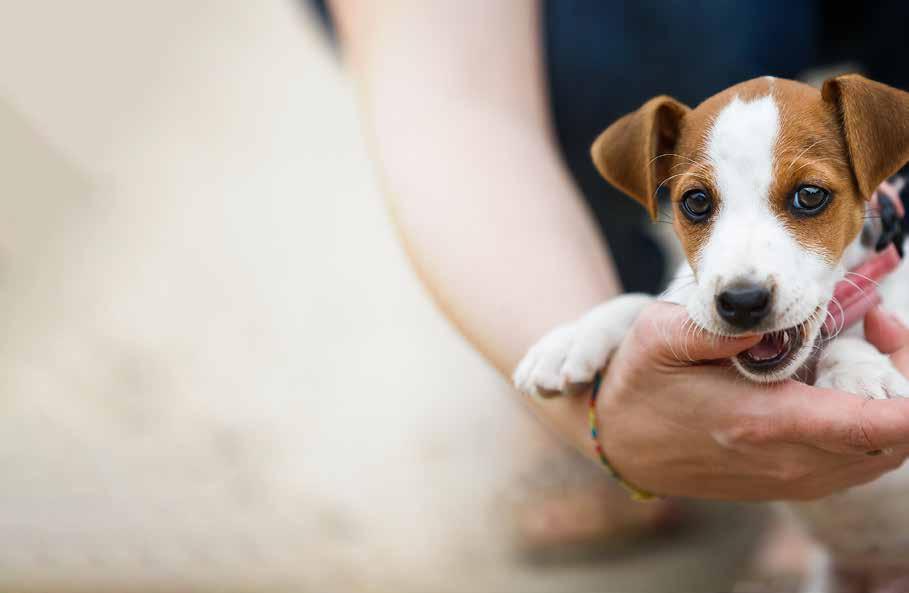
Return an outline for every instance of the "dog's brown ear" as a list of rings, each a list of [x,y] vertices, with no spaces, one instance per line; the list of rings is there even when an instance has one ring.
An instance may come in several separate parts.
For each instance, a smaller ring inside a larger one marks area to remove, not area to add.
[[[870,198],[879,184],[893,174],[909,160],[909,94],[899,90],[856,74],[837,76],[824,82],[822,90],[823,99],[831,103],[837,111],[849,154],[850,162],[860,191],[865,198]]]
[[[656,193],[658,186],[669,174],[672,158],[658,158],[665,154],[673,152],[678,138],[680,121],[690,109],[669,96],[659,96],[650,100],[637,110],[617,120],[596,139],[591,150],[593,160],[600,174],[612,184],[644,205],[654,220],[659,213]]]

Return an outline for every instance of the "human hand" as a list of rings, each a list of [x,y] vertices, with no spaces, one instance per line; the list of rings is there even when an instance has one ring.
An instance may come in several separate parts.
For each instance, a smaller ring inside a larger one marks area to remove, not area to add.
[[[909,378],[909,329],[898,319],[880,307],[876,307],[869,312],[865,318],[864,325],[866,338],[883,353],[889,355],[895,367]]]
[[[793,381],[763,386],[745,381],[723,361],[754,345],[760,337],[724,338],[693,331],[684,308],[657,302],[644,310],[613,358],[604,376],[598,403],[600,439],[607,456],[622,476],[636,486],[663,495],[736,500],[814,499],[872,480],[900,465],[909,451],[909,400],[869,401],[844,392],[820,389]],[[884,449],[891,451],[889,455],[867,455]]]

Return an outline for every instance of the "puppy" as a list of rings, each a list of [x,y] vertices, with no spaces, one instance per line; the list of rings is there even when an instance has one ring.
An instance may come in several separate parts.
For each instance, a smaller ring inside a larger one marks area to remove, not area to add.
[[[641,203],[655,220],[658,215],[658,194],[665,192],[671,202],[673,225],[687,259],[662,298],[683,305],[697,328],[721,336],[762,334],[761,342],[731,360],[744,378],[765,384],[791,378],[815,353],[835,285],[870,248],[860,235],[866,220],[866,204],[878,185],[909,160],[909,94],[856,75],[845,75],[826,81],[821,91],[799,82],[766,77],[737,84],[692,109],[667,96],[656,97],[611,125],[594,143],[591,154],[600,173],[612,184]],[[909,474],[904,470],[821,502],[799,505],[800,513],[841,562],[867,563],[872,560],[909,566],[909,505],[899,496],[909,494]],[[514,373],[515,384],[524,393],[549,397],[590,383],[596,372],[603,368],[638,314],[653,298],[643,295],[624,295],[601,305],[575,321],[556,328],[531,348]],[[815,384],[874,398],[909,396],[909,382],[872,346],[853,331],[826,344],[817,362]],[[909,270],[903,264],[879,288],[887,306],[909,320]]]

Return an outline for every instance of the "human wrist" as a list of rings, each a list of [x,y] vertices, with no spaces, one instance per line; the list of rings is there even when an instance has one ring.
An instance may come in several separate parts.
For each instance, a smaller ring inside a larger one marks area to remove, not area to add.
[[[618,470],[613,461],[607,454],[602,441],[602,430],[600,420],[600,410],[598,404],[600,393],[603,389],[603,371],[596,374],[593,384],[587,396],[588,400],[588,422],[590,446],[593,450],[595,459],[616,481],[621,487],[627,491],[633,500],[644,502],[659,499],[657,495],[631,481],[622,473]]]

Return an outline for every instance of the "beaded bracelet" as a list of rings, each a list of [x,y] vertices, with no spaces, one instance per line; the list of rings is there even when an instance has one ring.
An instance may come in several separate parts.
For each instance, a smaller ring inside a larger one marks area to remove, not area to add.
[[[602,373],[598,372],[594,378],[592,391],[590,397],[588,414],[591,437],[594,443],[594,447],[600,461],[610,474],[630,495],[633,500],[638,501],[650,501],[660,498],[655,495],[632,484],[622,477],[609,461],[604,452],[598,437],[599,433],[598,422],[596,410],[596,402],[602,379]]]

